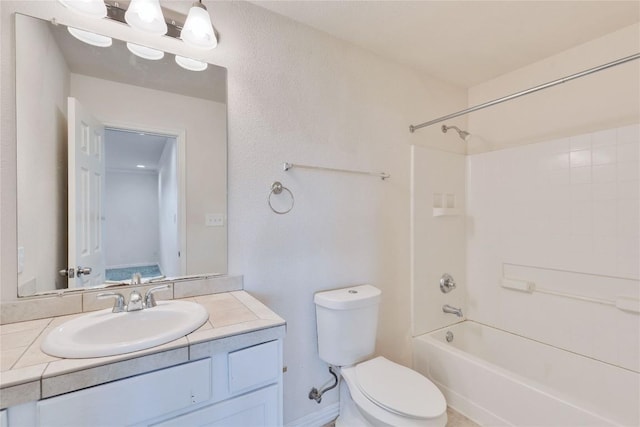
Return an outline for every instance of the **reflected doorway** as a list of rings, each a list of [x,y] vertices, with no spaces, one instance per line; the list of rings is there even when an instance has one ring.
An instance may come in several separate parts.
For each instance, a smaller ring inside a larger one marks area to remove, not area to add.
[[[105,274],[107,282],[121,282],[130,280],[137,273],[144,281],[155,278],[178,276],[181,272],[180,201],[178,179],[178,146],[176,136],[107,127],[105,131],[105,208],[103,214],[105,234]]]

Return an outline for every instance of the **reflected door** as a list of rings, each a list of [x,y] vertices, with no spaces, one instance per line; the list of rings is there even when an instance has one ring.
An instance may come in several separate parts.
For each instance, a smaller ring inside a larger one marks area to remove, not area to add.
[[[105,278],[104,229],[103,217],[105,172],[104,125],[100,122],[75,99],[70,97],[68,101],[68,193],[69,267],[69,288],[95,286],[103,283]]]

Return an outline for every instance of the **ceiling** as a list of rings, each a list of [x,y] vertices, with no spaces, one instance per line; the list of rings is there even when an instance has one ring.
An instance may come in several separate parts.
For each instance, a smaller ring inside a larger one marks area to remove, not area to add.
[[[423,71],[432,76],[462,87],[470,87],[619,29],[640,21],[640,1],[634,1],[405,1],[401,0],[377,1],[370,0],[348,1],[266,1],[254,0],[254,4],[325,32],[385,57]]]
[[[116,171],[157,172],[159,168],[159,164],[161,157],[166,145],[171,142],[175,142],[175,138],[170,136],[107,128],[105,131],[105,150],[106,166],[107,170]],[[139,164],[145,167],[143,168],[138,167]]]

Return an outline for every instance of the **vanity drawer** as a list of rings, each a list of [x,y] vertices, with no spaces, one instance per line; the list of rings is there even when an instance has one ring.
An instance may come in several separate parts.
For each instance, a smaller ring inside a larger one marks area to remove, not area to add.
[[[154,424],[149,425],[153,427],[195,427],[200,426],[217,427],[243,426],[241,427],[258,426],[281,426],[282,422],[279,416],[279,408],[278,387],[276,384],[223,401],[171,419]]]
[[[197,361],[161,370],[39,401],[37,407],[40,426],[108,426],[133,424],[175,411],[181,410],[210,399],[211,395],[211,358]]]
[[[279,345],[277,340],[265,343],[228,353],[229,385],[229,390],[232,395],[249,389],[254,389],[265,384],[277,381],[280,371]]]

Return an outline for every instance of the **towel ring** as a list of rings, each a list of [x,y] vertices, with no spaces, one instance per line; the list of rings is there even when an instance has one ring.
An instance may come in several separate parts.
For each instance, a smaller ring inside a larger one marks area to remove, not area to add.
[[[271,190],[268,197],[268,204],[270,208],[274,213],[279,214],[285,214],[291,211],[294,207],[295,201],[293,194],[288,188],[283,186],[280,182],[276,181],[271,185]],[[279,211],[272,206],[271,199],[272,195],[276,194],[277,195],[281,194],[283,190],[289,193],[291,200],[291,206],[287,210]]]

